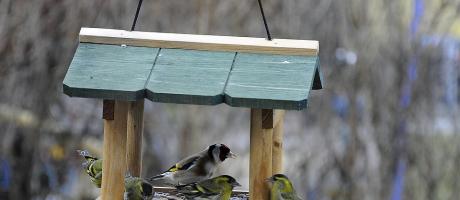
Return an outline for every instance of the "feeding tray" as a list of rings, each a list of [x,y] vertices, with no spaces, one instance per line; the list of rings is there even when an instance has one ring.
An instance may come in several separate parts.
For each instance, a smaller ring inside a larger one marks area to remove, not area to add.
[[[103,109],[104,126],[103,171],[101,195],[103,199],[121,199],[124,191],[124,176],[126,171],[134,176],[140,176],[141,164],[144,98],[154,102],[206,105],[215,105],[224,103],[230,106],[251,108],[250,130],[249,195],[253,200],[269,199],[269,189],[265,179],[277,173],[282,173],[283,159],[283,128],[284,110],[301,110],[307,107],[308,95],[312,89],[319,89],[323,88],[319,63],[319,41],[275,39],[271,41],[261,38],[159,33],[90,28],[82,28],[80,32],[80,41],[63,83],[64,93],[73,97],[95,98],[104,100]]]
[[[175,189],[174,188],[164,187],[154,187],[155,195],[153,198],[153,200],[185,200],[186,198],[182,195],[177,193]],[[248,192],[236,190],[233,190],[231,199],[234,200],[247,200],[249,199],[249,195]]]

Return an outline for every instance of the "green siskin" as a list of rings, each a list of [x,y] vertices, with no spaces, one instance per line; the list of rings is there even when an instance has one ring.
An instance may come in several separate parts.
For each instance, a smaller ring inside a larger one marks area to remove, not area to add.
[[[85,168],[86,172],[90,177],[91,182],[94,184],[99,188],[101,187],[102,179],[102,159],[99,159],[90,155],[88,151],[84,150],[77,150],[77,151],[81,156],[85,158],[86,162],[85,162],[81,165]]]
[[[145,180],[141,178],[128,175],[128,176],[125,177],[125,187],[124,200],[149,200],[153,198],[154,193],[153,188],[151,184]]]
[[[289,179],[285,175],[281,174],[276,174],[268,179],[266,180],[271,183],[272,183],[271,194],[271,200],[301,200],[301,198],[297,196],[297,195],[293,186]]]
[[[185,185],[178,186],[176,187],[179,193],[185,195],[187,199],[200,200],[198,199],[215,200],[229,200],[231,196],[233,188],[241,185],[232,177],[227,175],[220,176],[198,182]]]

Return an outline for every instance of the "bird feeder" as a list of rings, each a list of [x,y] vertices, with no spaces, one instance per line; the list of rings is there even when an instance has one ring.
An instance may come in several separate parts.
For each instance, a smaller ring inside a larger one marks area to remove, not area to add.
[[[319,65],[319,41],[276,39],[270,41],[262,38],[160,33],[91,28],[82,28],[79,37],[79,44],[63,82],[64,93],[72,97],[94,98],[103,99],[103,113],[104,125],[102,199],[122,199],[124,188],[124,177],[126,170],[135,176],[139,176],[141,169],[141,149],[143,129],[143,120],[144,98],[154,102],[205,105],[215,105],[223,103],[233,107],[245,107],[250,109],[251,116],[250,127],[250,199],[269,199],[269,189],[265,179],[276,173],[282,173],[283,135],[283,120],[285,110],[301,110],[307,107],[308,96],[311,89],[322,89],[322,84]]]

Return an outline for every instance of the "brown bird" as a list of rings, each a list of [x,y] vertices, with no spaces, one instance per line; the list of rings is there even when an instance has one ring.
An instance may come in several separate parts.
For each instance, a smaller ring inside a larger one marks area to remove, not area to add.
[[[165,184],[177,186],[178,185],[183,185],[201,181],[210,178],[216,169],[218,165],[224,161],[228,158],[235,158],[236,156],[226,145],[222,144],[213,144],[202,151],[186,158],[180,161],[161,174],[152,177],[148,179],[151,182],[157,182]]]

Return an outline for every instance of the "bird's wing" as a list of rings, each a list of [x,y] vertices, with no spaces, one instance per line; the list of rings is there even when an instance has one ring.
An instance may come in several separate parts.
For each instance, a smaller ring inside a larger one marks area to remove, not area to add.
[[[101,160],[98,160],[94,161],[93,167],[96,171],[100,172],[102,171],[103,161]]]
[[[182,170],[186,170],[193,166],[199,159],[202,156],[198,155],[195,155],[188,157],[180,161],[166,171],[164,172],[174,172]]]
[[[209,179],[202,181],[198,183],[197,182],[197,187],[202,193],[209,194],[218,194],[221,192],[222,188],[219,184],[214,183],[213,179]]]
[[[303,200],[297,196],[296,193],[281,193],[281,195],[282,199],[287,200]]]
[[[102,178],[102,172],[100,173],[94,177],[90,177],[91,182],[95,185],[97,186],[95,187],[101,188]]]
[[[201,193],[197,187],[196,188],[196,183],[192,183],[190,184],[175,186],[178,192],[184,195],[185,195],[190,198],[195,197],[200,195]]]
[[[95,174],[94,178],[97,179],[102,179],[102,172],[98,172],[100,173]]]
[[[87,172],[89,176],[94,177],[92,178],[96,177],[97,174],[102,173],[102,160],[97,160],[92,162],[88,165],[88,166],[86,170],[86,172]]]

